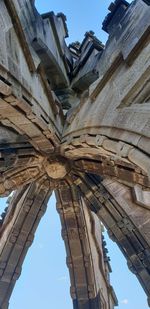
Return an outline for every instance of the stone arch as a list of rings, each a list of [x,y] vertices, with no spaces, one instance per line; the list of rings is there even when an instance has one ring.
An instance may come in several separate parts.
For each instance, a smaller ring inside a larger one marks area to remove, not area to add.
[[[149,16],[149,8],[141,1],[135,1],[129,7],[126,3],[125,13],[126,18],[119,19],[119,25],[114,23],[117,28],[116,32],[112,33],[113,27],[108,27],[109,17],[103,25],[103,29],[111,33],[105,49],[96,39],[100,53],[95,73],[99,73],[99,78],[86,92],[86,99],[81,101],[78,106],[70,110],[66,118],[58,100],[67,93],[62,88],[70,87],[74,90],[82,79],[81,90],[84,83],[83,71],[87,72],[87,68],[83,67],[80,80],[80,60],[75,70],[78,74],[73,77],[72,56],[66,46],[59,44],[59,31],[55,27],[56,40],[54,40],[54,49],[58,50],[55,60],[51,56],[51,29],[48,30],[48,41],[43,40],[43,19],[52,19],[52,25],[61,16],[64,27],[64,32],[68,35],[64,15],[46,14],[42,17],[37,14],[37,21],[36,30],[41,29],[42,35],[40,40],[35,39],[25,30],[23,17],[20,13],[20,6],[10,0],[0,1],[0,5],[5,11],[7,19],[11,18],[10,27],[6,36],[10,33],[15,36],[16,46],[9,44],[10,51],[7,55],[8,60],[12,56],[14,68],[6,65],[0,81],[1,103],[1,121],[7,127],[12,127],[22,136],[27,136],[30,150],[28,158],[24,161],[24,156],[15,154],[16,165],[12,163],[11,168],[6,169],[0,183],[0,194],[4,194],[23,185],[28,185],[20,191],[20,200],[15,199],[5,216],[1,232],[2,245],[5,250],[7,262],[3,260],[3,253],[0,262],[0,287],[4,293],[1,299],[1,305],[4,309],[8,308],[8,300],[14,284],[20,273],[26,249],[32,242],[35,230],[40,219],[46,209],[46,203],[52,189],[57,189],[58,208],[64,228],[63,233],[69,255],[68,263],[73,284],[72,295],[74,299],[74,308],[94,308],[101,305],[102,296],[99,291],[99,284],[96,280],[95,269],[92,262],[93,253],[90,249],[92,242],[97,261],[100,254],[96,242],[96,234],[91,222],[96,222],[96,218],[84,206],[84,202],[102,220],[108,229],[110,235],[118,244],[128,261],[129,268],[136,274],[149,298],[150,294],[149,233],[149,176],[150,172],[149,159],[150,144],[149,139],[149,120],[147,116],[149,111],[149,78],[150,68],[149,55],[150,51],[149,34],[150,21]],[[23,213],[16,210],[21,209],[29,224],[32,220],[31,236],[26,230],[23,255],[20,242],[24,236],[21,225],[16,232],[10,223]],[[52,182],[50,170],[53,163],[56,169],[62,160],[66,160],[70,169],[63,183],[59,178]],[[15,256],[16,240],[19,244],[20,264],[16,265],[11,254],[7,256],[7,249],[11,248]],[[57,90],[58,97],[52,92],[47,81],[48,76],[52,79]],[[17,44],[22,58],[19,67],[16,50]],[[81,271],[76,270],[76,260],[82,263]],[[34,31],[29,15],[29,29]],[[102,271],[98,265],[97,269],[100,278]],[[118,0],[110,7],[116,9]],[[41,48],[44,48],[41,60],[37,57],[41,55]],[[95,37],[89,32],[90,37],[95,43]],[[2,36],[4,32],[3,25],[3,17],[2,22]],[[56,80],[53,72],[58,72]],[[74,104],[78,104],[78,100],[73,100]],[[74,186],[78,188],[79,197]],[[72,76],[72,82],[67,76]],[[4,159],[9,159],[5,153]],[[10,211],[15,208],[13,215]],[[17,25],[15,31],[13,25]],[[32,207],[35,211],[33,216]],[[28,2],[23,0],[23,4]],[[62,60],[60,65],[59,58]]]
[[[39,181],[25,186],[19,190],[10,198],[8,210],[3,216],[3,222],[1,222],[0,231],[1,246],[0,249],[0,291],[1,289],[0,298],[0,308],[5,309],[9,309],[9,301],[16,282],[21,274],[22,266],[25,257],[34,239],[34,235],[38,225],[47,208],[47,203],[51,194],[51,189],[50,185],[49,180],[45,178],[41,178]]]
[[[71,284],[71,297],[72,295],[74,309],[84,308],[87,309],[94,309],[108,308],[109,303],[112,309],[117,303],[117,299],[113,290],[110,284],[109,277],[110,267],[108,258],[106,258],[103,248],[103,241],[101,237],[102,229],[101,224],[95,214],[91,212],[86,206],[85,201],[81,197],[76,187],[68,179],[60,183],[56,191],[57,207],[60,216],[62,227],[62,236],[65,243],[67,258],[67,265],[69,269]],[[104,260],[104,255],[105,257],[105,263]]]
[[[144,289],[148,297],[148,302],[149,304],[150,290],[150,271],[149,256],[150,252],[149,233],[150,211],[149,207],[145,208],[134,201],[131,188],[111,178],[107,178],[103,179],[93,174],[88,174],[78,173],[75,177],[75,181],[83,195],[89,208],[96,213],[107,229],[111,238],[116,242],[127,260],[130,270],[136,275]]]

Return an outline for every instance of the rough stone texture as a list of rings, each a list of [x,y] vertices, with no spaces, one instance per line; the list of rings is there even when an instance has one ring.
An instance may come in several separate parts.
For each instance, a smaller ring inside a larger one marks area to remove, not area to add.
[[[57,207],[62,225],[62,236],[64,240],[67,254],[67,264],[70,272],[71,292],[74,309],[113,309],[118,302],[109,280],[110,265],[102,235],[101,220],[107,228],[112,239],[116,242],[126,258],[130,270],[137,276],[147,295],[150,304],[150,109],[150,14],[149,1],[135,0],[130,5],[124,0],[117,0],[108,7],[110,12],[103,23],[103,29],[110,34],[105,47],[94,35],[92,31],[87,32],[82,43],[76,42],[67,47],[65,40],[68,34],[65,16],[61,13],[56,15],[52,12],[42,15],[37,12],[34,1],[24,0],[1,0],[0,5],[0,169],[0,196],[6,196],[15,189],[16,193],[1,216],[0,225],[0,309],[6,309],[9,305],[9,300],[16,281],[20,275],[23,262],[28,249],[32,242],[38,224],[46,209],[46,205],[53,189],[56,193]]]
[[[115,303],[117,306],[117,300],[109,280],[109,273],[111,270],[108,259],[104,252],[102,246],[102,238],[101,240],[102,229],[101,225],[96,215],[87,209],[85,201],[81,198],[77,189],[74,185],[68,186],[67,182],[62,181],[56,191],[57,205],[57,209],[60,215],[62,226],[62,236],[65,242],[67,257],[67,264],[69,269],[71,282],[71,294],[74,304],[74,308],[103,308],[103,302],[106,308],[109,308],[109,301],[112,305],[111,308],[113,308]]]
[[[17,191],[13,198],[10,198],[8,210],[3,219],[3,223],[1,227],[0,234],[1,239],[0,246],[0,308],[5,308],[5,305],[9,306],[8,305],[11,294],[16,281],[19,277],[21,273],[22,265],[27,252],[33,241],[35,232],[40,220],[44,214],[46,210],[48,200],[51,194],[51,189],[49,180],[44,177],[37,182],[29,185]]]

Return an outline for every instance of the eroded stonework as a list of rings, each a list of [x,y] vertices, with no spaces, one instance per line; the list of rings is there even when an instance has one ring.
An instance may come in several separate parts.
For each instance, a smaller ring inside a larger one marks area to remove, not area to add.
[[[68,35],[65,16],[61,13],[56,15],[52,12],[41,15],[36,10],[34,1],[24,0],[1,0],[0,5],[0,175],[0,197],[7,196],[13,191],[15,192],[1,218],[0,229],[0,309],[7,309],[14,286],[21,273],[22,265],[27,252],[33,241],[36,229],[47,208],[47,203],[54,189],[57,201],[57,208],[62,224],[62,234],[65,244],[71,283],[71,293],[74,309],[112,309],[118,303],[109,279],[111,269],[102,233],[102,222],[107,229],[112,240],[116,242],[126,258],[130,270],[137,276],[147,296],[150,305],[150,139],[150,0],[135,0],[130,4],[124,0],[117,0],[110,5],[108,15],[104,21],[102,29],[110,35],[105,46],[97,39],[92,31],[87,32],[82,43],[76,42],[67,46],[65,40]]]

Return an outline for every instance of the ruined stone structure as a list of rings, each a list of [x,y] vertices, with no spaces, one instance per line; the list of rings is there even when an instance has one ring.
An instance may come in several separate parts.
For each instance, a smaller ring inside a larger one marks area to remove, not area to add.
[[[62,13],[56,15],[52,12],[42,15],[38,14],[33,0],[0,0],[0,175],[0,197],[6,196],[15,191],[14,195],[9,200],[9,204],[2,216],[0,224],[0,309],[9,309],[9,300],[16,281],[20,276],[23,262],[27,252],[33,241],[36,229],[46,210],[47,204],[53,190],[56,192],[57,208],[62,224],[62,236],[65,243],[71,282],[71,293],[74,309],[113,309],[118,302],[109,280],[110,265],[101,231],[103,222],[111,238],[116,242],[127,260],[129,268],[137,277],[145,291],[150,306],[150,138],[150,0],[135,0],[130,5],[124,0],[117,0],[110,5],[108,15],[103,24],[103,30],[110,34],[105,46],[95,37],[92,31],[87,32],[82,43],[76,42],[67,47],[65,40],[68,34],[65,17]]]

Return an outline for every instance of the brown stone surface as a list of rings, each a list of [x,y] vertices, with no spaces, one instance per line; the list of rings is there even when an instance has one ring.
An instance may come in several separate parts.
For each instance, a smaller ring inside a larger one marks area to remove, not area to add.
[[[7,309],[10,297],[16,281],[20,275],[23,262],[28,249],[32,243],[37,226],[46,209],[46,205],[52,191],[56,191],[57,207],[62,225],[62,236],[64,240],[67,254],[67,264],[70,272],[71,288],[74,309],[113,309],[117,302],[115,294],[108,279],[110,267],[102,235],[101,220],[108,230],[111,238],[118,244],[126,258],[130,269],[138,278],[150,300],[150,80],[150,10],[149,1],[135,0],[130,6],[125,0],[117,1],[109,7],[110,12],[103,24],[103,29],[110,34],[105,48],[92,31],[86,33],[82,44],[76,42],[67,47],[65,40],[68,34],[65,16],[61,13],[56,16],[53,12],[41,15],[37,11],[32,0],[1,0],[0,5],[0,196],[6,196],[16,189],[16,191],[0,222],[0,309]]]

